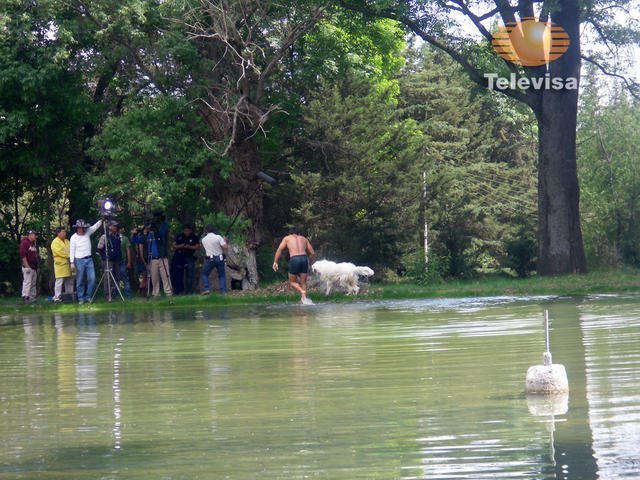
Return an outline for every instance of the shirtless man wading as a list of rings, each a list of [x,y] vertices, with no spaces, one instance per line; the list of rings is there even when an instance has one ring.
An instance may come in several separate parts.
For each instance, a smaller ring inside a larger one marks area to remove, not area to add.
[[[297,230],[292,228],[281,242],[275,254],[273,266],[272,267],[274,271],[278,271],[278,260],[286,247],[290,255],[288,275],[290,285],[301,294],[301,302],[305,303],[306,299],[306,284],[309,266],[309,256],[312,261],[315,254],[313,248],[307,238],[299,234]]]

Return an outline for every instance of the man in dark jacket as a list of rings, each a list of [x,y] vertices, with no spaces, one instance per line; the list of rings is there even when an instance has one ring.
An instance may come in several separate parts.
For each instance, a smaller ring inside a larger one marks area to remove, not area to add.
[[[19,251],[23,277],[22,292],[22,298],[24,303],[32,303],[36,301],[37,289],[36,290],[37,280],[37,274],[39,257],[37,243],[37,232],[31,230],[27,232],[27,236],[22,239],[19,247]]]
[[[184,224],[182,233],[176,235],[174,246],[174,254],[171,263],[171,282],[173,289],[175,295],[183,293],[192,294],[193,290],[195,273],[195,252],[199,249],[200,243],[198,235],[194,234],[191,224]],[[186,286],[185,283],[185,275],[186,277]]]

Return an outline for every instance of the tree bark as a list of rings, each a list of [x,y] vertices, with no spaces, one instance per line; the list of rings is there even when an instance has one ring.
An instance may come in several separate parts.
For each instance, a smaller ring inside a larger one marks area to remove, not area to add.
[[[256,131],[249,125],[238,120],[236,130],[233,130],[229,117],[222,115],[203,104],[199,108],[200,114],[206,123],[214,139],[220,142],[224,141],[227,133],[233,131],[233,138],[227,153],[232,158],[233,168],[228,178],[223,178],[211,168],[206,168],[206,173],[211,179],[210,186],[207,190],[207,195],[220,210],[231,219],[229,225],[219,234],[226,236],[235,225],[230,224],[244,218],[250,220],[251,224],[245,232],[247,253],[246,265],[241,266],[247,269],[247,277],[243,282],[243,289],[255,289],[258,284],[256,250],[262,241],[263,217],[263,203],[264,197],[261,183],[257,175],[262,168],[262,163],[257,142],[255,138]],[[209,101],[214,102],[215,98],[210,96]]]
[[[253,136],[243,131],[229,152],[233,160],[233,170],[227,180],[216,183],[212,196],[224,214],[231,218],[230,223],[240,219],[248,219],[252,224],[245,230],[246,238],[247,257],[246,264],[242,266],[247,269],[247,277],[243,282],[243,289],[255,289],[258,284],[258,277],[256,255],[256,250],[262,241],[263,219],[263,192],[262,185],[257,175],[261,168],[261,160],[257,144]],[[219,233],[224,235],[228,234],[233,225],[227,225],[227,230]]]
[[[563,27],[571,40],[570,47],[563,56],[549,64],[549,73],[551,78],[576,79],[576,89],[546,89],[541,92],[542,97],[536,112],[539,131],[538,199],[539,225],[538,229],[539,251],[537,272],[542,275],[550,275],[574,273],[586,273],[587,269],[580,224],[579,205],[579,190],[576,161],[576,136],[578,95],[577,82],[579,81],[581,61],[580,56],[579,8],[576,0],[559,1],[560,10],[554,12],[553,21]]]

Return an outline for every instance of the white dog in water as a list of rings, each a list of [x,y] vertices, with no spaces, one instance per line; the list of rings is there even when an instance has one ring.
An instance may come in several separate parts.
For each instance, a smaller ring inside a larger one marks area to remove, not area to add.
[[[374,271],[370,268],[365,266],[357,266],[352,263],[345,262],[339,263],[327,260],[320,260],[313,263],[312,270],[319,275],[321,280],[326,282],[326,295],[330,293],[332,287],[336,284],[346,289],[346,294],[357,294],[359,290],[358,280],[359,276],[364,276],[368,277],[373,275]]]

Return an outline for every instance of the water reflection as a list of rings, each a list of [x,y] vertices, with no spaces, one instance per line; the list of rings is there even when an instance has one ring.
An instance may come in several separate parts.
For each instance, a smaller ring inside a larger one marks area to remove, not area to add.
[[[553,417],[566,414],[569,408],[569,393],[567,392],[543,395],[539,394],[531,394],[526,396],[528,410],[531,415],[542,417]]]
[[[527,406],[530,414],[539,417],[544,417],[549,435],[549,460],[555,469],[556,465],[555,440],[556,417],[564,415],[568,412],[569,392],[541,395],[527,395]],[[559,420],[564,422],[564,419]]]
[[[640,315],[640,309],[633,296],[625,298],[602,298],[594,305],[588,303],[578,306],[583,327],[583,341],[586,359],[586,388],[589,405],[589,419],[593,432],[593,446],[600,476],[605,479],[626,478],[636,478],[640,469],[640,427],[640,386],[638,382],[638,371],[640,371],[640,352],[637,347],[640,341],[640,325],[637,320]]]
[[[122,421],[121,398],[120,371],[120,364],[123,344],[125,339],[119,338],[114,348],[113,361],[113,379],[112,383],[113,399],[113,411],[114,423],[113,427],[114,449],[119,450],[122,444]]]
[[[565,422],[558,423],[555,435],[555,471],[556,479],[598,479],[598,471],[593,448],[593,435],[589,419],[589,408],[586,392],[586,370],[583,331],[578,308],[576,302],[555,302],[548,305],[549,315],[552,320],[550,336],[554,362],[563,364],[566,368],[570,391],[569,409]]]
[[[45,464],[51,478],[73,478],[75,472],[87,472],[85,478],[389,478],[534,478],[544,480],[566,478],[614,478],[629,474],[639,455],[633,448],[640,440],[635,426],[640,415],[640,381],[635,374],[640,363],[638,326],[632,321],[640,311],[640,299],[588,299],[584,301],[541,299],[529,301],[504,299],[426,302],[328,304],[305,307],[281,305],[268,307],[120,312],[25,317],[20,325],[0,329],[0,434],[9,446],[0,453],[0,476],[37,478]],[[569,398],[539,399],[523,395],[526,368],[539,361],[544,344],[541,322],[544,307],[551,311],[553,360],[566,366],[571,390]],[[615,306],[616,316],[605,316]]]
[[[75,367],[76,373],[75,378],[77,406],[83,408],[87,408],[96,407],[97,401],[97,352],[100,333],[96,331],[96,323],[95,316],[91,314],[79,314],[76,320],[78,326],[76,335],[75,358]]]

